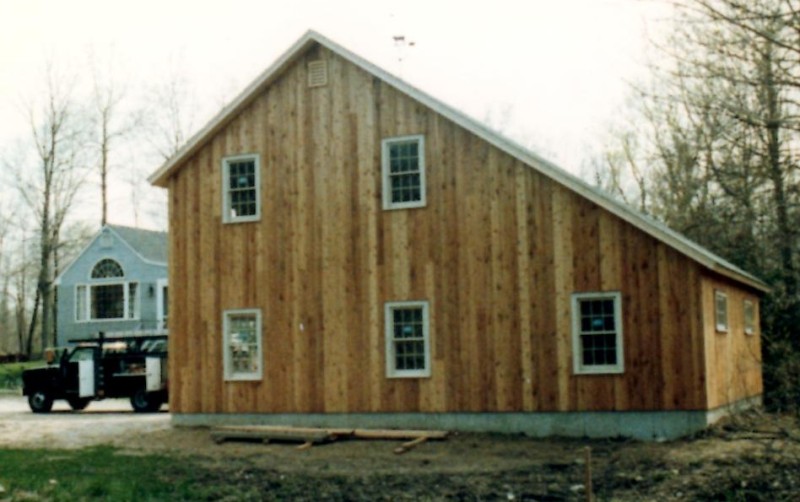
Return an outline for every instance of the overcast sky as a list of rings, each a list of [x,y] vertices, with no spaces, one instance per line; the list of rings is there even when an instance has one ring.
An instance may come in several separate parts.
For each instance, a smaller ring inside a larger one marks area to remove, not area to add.
[[[169,71],[180,70],[194,87],[201,104],[197,116],[206,118],[243,88],[308,29],[314,29],[356,53],[411,82],[428,93],[480,120],[490,116],[504,132],[577,174],[588,147],[619,114],[627,92],[627,82],[642,77],[647,39],[664,29],[666,9],[660,2],[632,0],[504,0],[478,1],[406,0],[393,2],[378,0],[205,1],[141,0],[123,3],[112,0],[0,0],[0,152],[16,137],[27,134],[27,125],[19,103],[40,80],[44,63],[49,57],[74,68],[85,67],[88,52],[113,53],[119,73],[138,85],[157,82]],[[415,43],[401,52],[392,39],[398,34]],[[121,216],[123,224],[131,224],[130,218]]]

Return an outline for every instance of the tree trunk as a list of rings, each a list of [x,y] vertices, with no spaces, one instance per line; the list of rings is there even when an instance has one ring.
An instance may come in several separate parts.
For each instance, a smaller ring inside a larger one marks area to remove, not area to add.
[[[764,83],[767,112],[766,129],[768,173],[772,186],[777,232],[777,242],[781,264],[783,280],[787,295],[793,299],[797,292],[796,276],[793,261],[793,249],[794,237],[789,218],[789,212],[784,175],[785,170],[781,158],[781,135],[782,119],[777,86],[775,82],[773,65],[771,44],[767,42],[767,48],[764,52]]]
[[[107,187],[108,165],[108,151],[109,147],[108,128],[107,118],[104,113],[102,121],[101,154],[101,164],[100,168],[101,180],[101,202],[102,208],[101,223],[101,227],[107,225]]]

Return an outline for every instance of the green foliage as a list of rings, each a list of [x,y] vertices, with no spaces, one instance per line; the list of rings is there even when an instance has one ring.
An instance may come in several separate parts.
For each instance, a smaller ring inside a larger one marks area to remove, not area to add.
[[[41,361],[30,361],[32,362],[16,363],[8,363],[0,364],[0,391],[5,390],[16,390],[21,389],[22,385],[21,375],[24,370],[33,367],[37,367],[45,364]]]
[[[140,501],[155,500],[214,500],[222,498],[223,493],[217,489],[217,485],[208,486],[202,481],[214,478],[187,459],[178,459],[155,455],[145,455],[127,456],[111,447],[98,447],[81,450],[0,450],[0,481],[11,500],[44,500],[63,501],[86,500]]]
[[[760,310],[766,402],[770,408],[786,410],[800,408],[800,379],[798,373],[800,354],[800,236],[796,222],[800,221],[800,152],[796,147],[800,138],[800,102],[796,99],[800,81],[800,39],[796,36],[800,20],[800,0],[692,0],[676,3],[673,31],[659,47],[659,62],[652,67],[652,83],[637,90],[634,115],[609,148],[598,171],[598,180],[628,200],[634,197],[620,189],[625,172],[637,180],[638,197],[647,213],[766,282],[773,290],[762,298]]]

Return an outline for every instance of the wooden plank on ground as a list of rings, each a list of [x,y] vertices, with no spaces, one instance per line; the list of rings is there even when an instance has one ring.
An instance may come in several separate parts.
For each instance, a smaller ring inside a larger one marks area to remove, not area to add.
[[[315,444],[325,443],[348,438],[370,440],[408,440],[393,451],[401,454],[429,440],[437,440],[446,439],[448,431],[432,430],[360,429],[274,426],[266,425],[264,426],[223,426],[215,428],[211,433],[211,438],[218,444],[230,440],[259,440],[265,443],[273,441],[282,442],[299,442],[298,450],[305,450],[310,448]]]
[[[212,431],[211,436],[214,441],[218,444],[229,440],[260,440],[264,442],[275,441],[285,442],[318,443],[333,441],[337,437],[323,430],[316,431],[266,430],[258,431],[236,430],[228,430],[224,431]]]
[[[424,430],[397,430],[391,429],[387,430],[371,429],[354,429],[353,438],[366,439],[415,439],[421,437],[425,437],[428,439],[443,439],[448,435],[448,431]]]
[[[426,436],[421,436],[409,441],[404,443],[399,447],[394,450],[394,454],[402,454],[408,451],[418,445],[430,439]]]

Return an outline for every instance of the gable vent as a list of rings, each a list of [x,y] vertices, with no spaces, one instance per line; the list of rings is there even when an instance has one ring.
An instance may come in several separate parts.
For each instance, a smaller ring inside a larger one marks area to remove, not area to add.
[[[308,87],[318,87],[327,85],[328,81],[327,70],[327,62],[324,60],[320,60],[316,61],[308,62]]]

